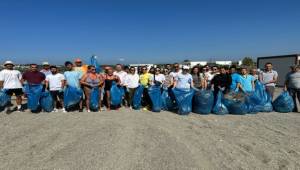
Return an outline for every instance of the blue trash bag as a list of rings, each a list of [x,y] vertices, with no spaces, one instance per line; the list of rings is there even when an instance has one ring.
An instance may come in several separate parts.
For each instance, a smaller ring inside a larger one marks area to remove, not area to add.
[[[90,109],[94,111],[98,111],[99,105],[100,95],[100,91],[98,87],[96,88],[92,88],[90,94]]]
[[[53,111],[54,107],[54,105],[52,97],[50,93],[51,92],[45,91],[47,92],[42,92],[40,99],[40,103],[41,107],[45,112],[49,112]]]
[[[40,98],[42,93],[43,87],[41,84],[26,84],[25,91],[25,92],[27,96],[27,105],[28,109],[32,110],[30,111],[34,111],[38,110],[40,103]]]
[[[161,94],[162,105],[162,109],[166,111],[171,111],[176,110],[176,106],[175,102],[171,99],[170,93],[169,95],[170,91],[167,89],[163,89],[162,96]]]
[[[265,87],[263,84],[258,81],[256,82],[255,91],[253,92],[248,94],[246,100],[249,110],[249,112],[271,112],[273,111],[272,102],[272,98],[270,94],[266,92]]]
[[[136,89],[134,93],[133,99],[132,103],[133,101],[133,109],[138,110],[141,108],[141,100],[144,88],[142,85],[139,85]]]
[[[286,113],[288,112],[292,112],[295,106],[294,105],[293,99],[292,98],[287,91],[282,92],[275,100],[274,99],[273,106],[275,111],[277,112]]]
[[[193,103],[193,111],[194,113],[203,114],[207,114],[211,113],[213,107],[214,101],[214,95],[212,91],[210,90],[196,90],[194,95],[193,98],[192,105]]]
[[[215,104],[212,110],[213,113],[219,115],[224,115],[229,113],[229,112],[227,108],[223,103],[222,101],[223,95],[222,91],[219,91],[217,95],[217,99]]]
[[[172,90],[175,96],[176,102],[178,106],[178,114],[183,115],[188,115],[192,110],[192,101],[194,94],[194,89],[190,89],[176,88],[172,89]]]
[[[160,112],[162,107],[161,92],[161,87],[156,85],[152,86],[151,85],[148,89],[148,93],[152,102],[152,111],[155,112]]]
[[[122,91],[120,87],[118,87],[118,86],[114,81],[110,90],[111,101],[111,105],[115,106],[119,106],[121,104],[122,100]]]
[[[64,91],[64,107],[67,109],[71,108],[75,106],[79,103],[82,98],[83,94],[82,90],[78,88],[70,86],[68,86]]]
[[[90,65],[93,65],[95,68],[97,73],[100,73],[101,72],[101,68],[100,65],[97,60],[97,56],[92,56],[90,59]]]
[[[2,108],[6,106],[9,102],[10,100],[10,96],[5,93],[5,90],[1,90],[0,93],[0,108]]]
[[[232,114],[239,115],[243,115],[249,113],[249,110],[247,105],[245,101],[245,94],[242,92],[231,92],[225,95],[224,96],[222,101],[227,108],[229,113]]]

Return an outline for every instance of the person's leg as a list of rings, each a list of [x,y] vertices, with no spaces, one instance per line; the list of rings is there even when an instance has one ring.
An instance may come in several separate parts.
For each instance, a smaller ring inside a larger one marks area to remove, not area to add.
[[[266,90],[270,95],[273,100],[275,88],[274,86],[266,86]]]
[[[99,88],[99,109],[98,107],[99,111],[101,111],[102,101],[102,96],[101,98],[102,92],[101,88]]]
[[[20,87],[20,89],[16,89],[14,93],[15,93],[16,97],[17,110],[19,111],[23,111],[22,106],[22,99],[23,91]]]
[[[296,95],[296,90],[294,89],[290,89],[292,88],[288,89],[288,91],[291,97],[293,98],[294,106],[293,112],[297,112],[297,108]]]
[[[130,107],[131,103],[130,102],[130,88],[127,88],[125,94],[125,107]]]
[[[132,102],[135,90],[135,88],[131,88],[130,90],[129,88],[129,93],[128,106],[132,106],[134,104]]]
[[[297,89],[297,97],[299,104],[300,102],[300,89]],[[297,103],[296,101],[295,104],[296,112],[298,112],[298,108]]]
[[[64,92],[62,91],[58,93],[59,104],[62,106],[62,111],[65,112],[66,112],[66,111],[64,107]]]
[[[105,91],[107,106],[107,110],[110,110],[111,109],[110,98],[110,91],[108,90]]]
[[[90,93],[91,89],[86,87],[84,87],[85,99],[86,108],[89,113],[90,110]]]
[[[11,101],[9,101],[6,106],[6,114],[10,114],[14,111],[11,110]],[[12,90],[13,89],[8,89],[5,91],[6,95],[7,95],[11,97],[13,93]]]

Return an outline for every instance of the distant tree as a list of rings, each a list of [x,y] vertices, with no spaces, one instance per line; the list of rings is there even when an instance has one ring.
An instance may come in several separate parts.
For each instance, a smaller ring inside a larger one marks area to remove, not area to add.
[[[242,65],[246,66],[253,67],[255,63],[251,57],[245,57],[242,61]]]

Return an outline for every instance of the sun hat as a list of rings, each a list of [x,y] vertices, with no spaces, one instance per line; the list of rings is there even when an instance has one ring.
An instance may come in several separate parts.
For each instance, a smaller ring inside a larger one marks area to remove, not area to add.
[[[46,65],[50,65],[49,62],[43,62],[42,65],[45,66]]]
[[[13,65],[15,64],[11,61],[5,61],[4,66],[5,66],[9,64]]]

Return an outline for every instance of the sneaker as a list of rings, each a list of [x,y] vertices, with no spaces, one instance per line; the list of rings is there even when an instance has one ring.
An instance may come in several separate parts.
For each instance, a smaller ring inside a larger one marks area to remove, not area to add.
[[[25,112],[23,108],[19,108],[18,110],[17,108],[17,112]]]
[[[147,107],[143,108],[143,111],[150,111],[146,108]]]
[[[86,111],[89,113],[92,111],[88,110]]]
[[[66,111],[65,108],[64,109],[63,107],[61,111],[64,113],[68,112]]]
[[[55,108],[52,112],[58,112],[58,109]]]

